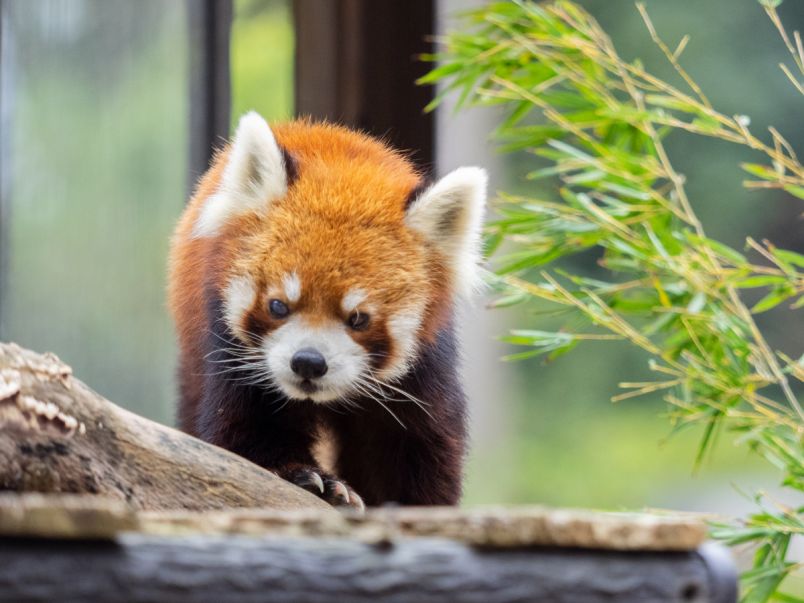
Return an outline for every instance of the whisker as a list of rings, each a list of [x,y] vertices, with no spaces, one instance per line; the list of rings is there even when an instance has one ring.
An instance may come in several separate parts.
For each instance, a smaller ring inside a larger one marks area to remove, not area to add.
[[[406,425],[398,417],[383,401],[371,394],[378,394],[384,398],[386,402],[389,401],[386,395],[375,387],[372,384],[361,377],[355,383],[356,388],[370,399],[376,402],[390,414],[400,425],[403,429],[407,429]]]
[[[391,409],[387,405],[377,398],[372,398],[385,409],[400,425],[403,429],[407,429],[405,425]]]
[[[385,382],[379,380],[371,374],[371,371],[364,377],[371,381],[376,386],[381,388],[386,387],[404,396],[407,400],[415,404],[432,419],[433,415],[427,410],[426,406],[430,406],[430,404],[419,399],[400,388]]]
[[[275,414],[279,412],[287,406],[290,402],[290,398],[287,398],[287,396],[283,404],[276,409],[273,414]]]
[[[215,364],[223,364],[237,362],[245,360],[248,361],[257,361],[266,359],[264,356],[234,356],[236,357],[215,360],[207,359],[208,362]]]

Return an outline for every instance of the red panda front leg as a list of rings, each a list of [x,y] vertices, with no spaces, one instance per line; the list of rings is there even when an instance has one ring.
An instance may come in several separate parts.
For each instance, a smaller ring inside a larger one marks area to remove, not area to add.
[[[241,456],[318,496],[334,506],[346,506],[361,510],[365,508],[362,498],[344,481],[323,471],[315,461],[312,452],[315,418],[310,404],[300,403],[281,407],[283,401],[274,399],[263,389],[222,380],[211,375],[207,380],[196,428],[200,438]]]
[[[460,502],[462,480],[462,461],[465,450],[462,427],[455,425],[455,434],[447,434],[442,426],[433,429],[426,425],[415,425],[412,420],[407,423],[408,427],[402,434],[377,413],[374,434],[345,421],[339,423],[336,428],[343,443],[337,463],[337,471],[358,488],[369,506],[379,506],[390,503],[405,506],[454,506]],[[366,411],[365,415],[375,414]]]

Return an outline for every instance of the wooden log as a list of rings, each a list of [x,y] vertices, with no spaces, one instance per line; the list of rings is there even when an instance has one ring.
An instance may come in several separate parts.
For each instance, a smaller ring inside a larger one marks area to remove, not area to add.
[[[530,507],[373,509],[362,515],[354,513],[330,514],[312,510],[233,509],[198,512],[130,510],[123,503],[89,496],[13,494],[0,494],[0,601],[142,601],[163,602],[228,601],[305,602],[381,601],[468,602],[649,602],[653,601],[733,603],[736,599],[736,570],[725,547],[703,542],[703,525],[696,516],[610,513]]]
[[[28,540],[4,541],[0,551],[0,601],[27,603],[50,601],[160,602],[185,603],[208,601],[227,602],[339,603],[348,602],[492,603],[515,602],[588,603],[610,601],[621,603],[675,602],[680,603],[733,603],[736,599],[736,575],[722,548],[718,544],[687,552],[633,552],[546,548],[484,549],[449,540],[432,538],[404,539],[378,546],[342,538],[257,538],[242,536],[203,536],[165,537],[126,533],[113,542]]]
[[[117,500],[87,495],[22,493],[0,493],[0,538],[10,536],[82,539],[114,538],[123,533],[134,531],[160,536],[223,535],[278,537],[350,538],[365,543],[380,544],[408,538],[439,538],[457,541],[476,547],[505,549],[543,547],[554,547],[625,551],[694,551],[706,542],[707,527],[698,515],[671,513],[620,513],[528,506],[487,506],[464,509],[449,507],[404,507],[374,508],[364,512],[322,513],[316,509],[281,510],[258,508],[199,511],[138,511]]]
[[[694,551],[707,540],[707,528],[701,518],[695,514],[661,513],[622,513],[550,508],[537,506],[485,506],[466,509],[447,507],[424,507],[372,508],[362,514],[344,513],[337,516],[323,516],[313,511],[281,512],[249,509],[199,512],[138,512],[139,531],[162,535],[222,535],[348,537],[367,543],[382,543],[407,538],[443,538],[479,547],[505,549],[543,547],[556,547],[627,551]],[[0,496],[0,525],[3,517],[4,501]]]
[[[323,512],[337,513],[331,507],[313,495],[236,455],[122,409],[97,394],[73,376],[71,369],[52,354],[39,355],[13,344],[0,343],[0,490],[20,492],[67,493],[93,494],[124,501],[134,509],[151,510],[183,509],[200,510],[236,507],[260,507],[278,509],[317,509]]]

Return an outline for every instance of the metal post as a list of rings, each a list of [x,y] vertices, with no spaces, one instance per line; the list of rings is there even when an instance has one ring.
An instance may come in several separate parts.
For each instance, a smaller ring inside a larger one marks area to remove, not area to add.
[[[431,170],[434,157],[434,128],[432,115],[423,113],[423,109],[433,96],[433,87],[416,85],[414,81],[432,67],[419,59],[419,54],[433,52],[431,37],[435,29],[434,0],[403,2],[396,0],[295,0],[293,5],[296,43],[295,68],[296,114],[336,121],[388,139],[395,146],[410,151],[413,159],[423,168]]]
[[[7,19],[5,2],[0,0],[0,340],[3,340],[6,335],[5,315],[7,311],[9,257],[10,209],[8,196],[9,188],[4,168],[4,163],[8,156],[9,134],[8,127],[7,108],[2,101],[7,78],[2,61],[6,49],[4,44],[8,42],[3,35]]]
[[[189,9],[190,25],[189,29],[191,49],[189,158],[188,191],[192,189],[198,177],[206,171],[215,149],[221,146],[228,136],[231,105],[229,54],[230,33],[233,14],[232,0],[190,0]]]

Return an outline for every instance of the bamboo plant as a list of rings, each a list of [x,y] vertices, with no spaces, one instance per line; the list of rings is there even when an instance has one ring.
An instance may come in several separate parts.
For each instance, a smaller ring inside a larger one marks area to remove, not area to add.
[[[506,306],[538,297],[564,310],[568,321],[559,332],[516,329],[505,339],[526,348],[518,357],[560,356],[586,340],[622,339],[647,352],[655,380],[623,383],[620,399],[661,392],[673,410],[672,417],[679,425],[698,424],[704,426],[698,457],[702,459],[721,430],[733,434],[778,470],[781,484],[799,497],[804,488],[804,411],[796,395],[795,381],[804,381],[804,357],[794,358],[772,349],[754,316],[784,303],[795,310],[804,306],[804,255],[747,238],[745,250],[737,251],[707,236],[686,190],[684,176],[675,169],[664,139],[678,129],[750,148],[757,160],[741,165],[749,177],[743,184],[751,189],[779,189],[804,200],[804,171],[790,143],[773,127],[766,136],[752,132],[748,118],[719,112],[684,68],[680,58],[688,38],[671,48],[660,36],[643,5],[636,4],[649,33],[677,74],[677,84],[656,76],[639,61],[625,61],[593,17],[575,2],[495,2],[464,16],[467,26],[447,35],[440,53],[426,58],[439,63],[420,83],[442,85],[431,109],[457,89],[460,105],[501,105],[506,115],[495,134],[503,151],[528,151],[548,164],[527,174],[528,179],[553,179],[559,183],[560,199],[499,193],[495,220],[487,229],[488,250],[495,260],[494,284],[500,293],[494,305]],[[793,600],[781,592],[784,579],[799,567],[787,557],[791,539],[804,533],[804,506],[791,507],[757,494],[758,512],[737,521],[713,524],[712,535],[734,545],[754,545],[754,567],[743,575],[744,601]],[[788,33],[775,10],[780,0],[763,0],[762,7],[777,29],[791,57],[780,66],[794,87],[804,95],[804,52],[799,32]],[[558,260],[595,249],[609,279],[594,279],[556,267]],[[747,305],[745,291],[763,289],[761,300]]]

